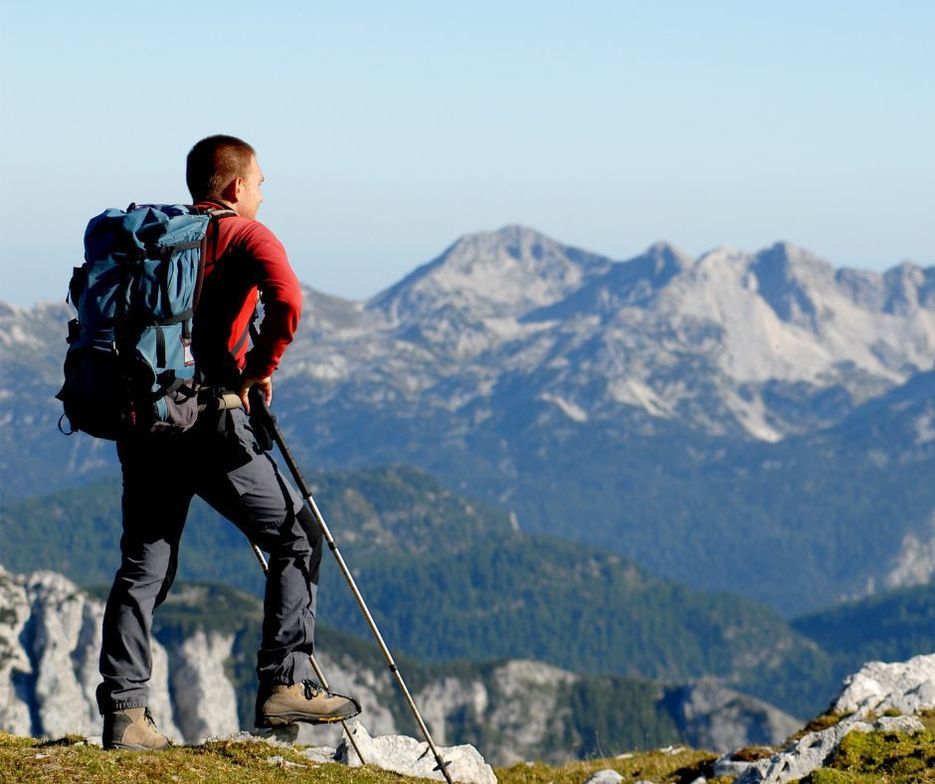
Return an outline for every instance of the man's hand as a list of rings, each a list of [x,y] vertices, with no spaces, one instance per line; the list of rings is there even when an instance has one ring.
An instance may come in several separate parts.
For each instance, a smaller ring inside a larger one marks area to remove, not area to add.
[[[265,400],[268,407],[271,403],[272,399],[272,387],[271,376],[264,377],[244,376],[241,381],[240,388],[238,394],[242,402],[244,409],[248,415],[250,412],[249,399],[248,399],[251,387],[257,387]]]

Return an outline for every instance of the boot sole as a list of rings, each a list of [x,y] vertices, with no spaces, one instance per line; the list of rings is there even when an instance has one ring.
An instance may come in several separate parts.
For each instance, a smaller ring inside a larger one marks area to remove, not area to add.
[[[255,725],[259,727],[282,727],[296,722],[312,724],[325,724],[341,722],[359,715],[360,710],[352,709],[338,714],[317,715],[299,712],[284,713],[273,716],[265,716]]]

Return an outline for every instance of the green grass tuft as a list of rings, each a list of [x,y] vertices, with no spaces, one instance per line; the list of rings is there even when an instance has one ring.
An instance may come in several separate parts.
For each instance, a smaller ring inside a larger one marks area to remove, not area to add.
[[[911,734],[876,731],[868,734],[854,731],[845,736],[827,767],[814,772],[804,780],[805,784],[935,784],[935,737],[930,730]]]

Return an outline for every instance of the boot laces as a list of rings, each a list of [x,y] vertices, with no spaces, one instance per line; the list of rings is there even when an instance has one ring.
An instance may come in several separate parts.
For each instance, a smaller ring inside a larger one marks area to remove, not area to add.
[[[307,700],[311,700],[321,692],[320,688],[310,680],[303,680],[302,684],[304,688],[304,695]]]
[[[147,705],[144,709],[144,720],[148,723],[152,730],[158,734],[158,729],[151,712]],[[174,745],[170,740],[166,739],[167,745],[171,747]]]

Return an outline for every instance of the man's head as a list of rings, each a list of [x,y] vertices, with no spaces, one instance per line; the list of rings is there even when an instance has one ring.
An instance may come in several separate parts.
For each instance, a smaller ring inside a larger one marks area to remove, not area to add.
[[[262,199],[260,187],[264,178],[257,162],[254,149],[247,143],[235,137],[224,135],[215,135],[201,140],[192,148],[187,157],[186,180],[192,199],[196,202],[207,200],[220,201],[230,205],[240,216],[254,219]]]

